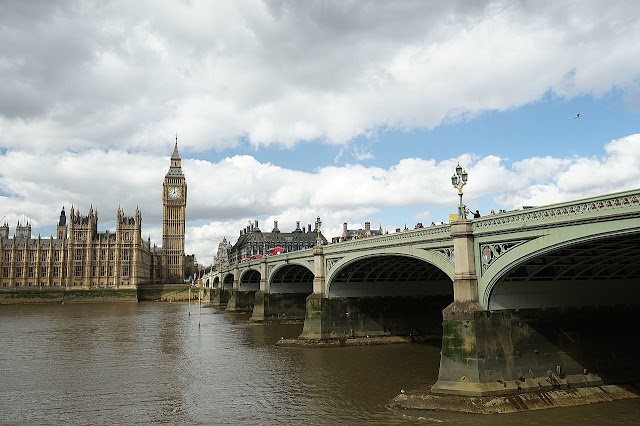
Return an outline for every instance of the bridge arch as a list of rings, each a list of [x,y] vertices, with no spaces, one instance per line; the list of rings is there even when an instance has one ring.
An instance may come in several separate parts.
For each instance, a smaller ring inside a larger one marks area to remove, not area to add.
[[[241,272],[239,279],[239,291],[256,291],[260,289],[260,285],[261,275],[259,271],[252,268],[248,268]]]
[[[222,286],[223,291],[224,290],[229,290],[233,289],[233,285],[234,277],[233,273],[228,273],[224,276]]]
[[[309,294],[313,292],[313,288],[314,272],[309,263],[299,262],[294,261],[278,265],[271,273],[269,280],[269,293],[305,293]]]
[[[210,284],[210,278],[207,277],[205,283],[205,287],[208,288],[209,288]]]
[[[453,295],[453,288],[452,283],[454,272],[454,265],[446,265],[447,261],[444,256],[436,255],[425,250],[420,255],[401,253],[371,253],[340,260],[333,266],[327,279],[327,294],[329,298],[348,297],[396,296],[414,296]]]
[[[212,288],[218,288],[220,284],[220,280],[219,276],[215,276],[212,281]]]
[[[515,247],[500,257],[489,267],[479,283],[479,292],[484,306],[491,310],[552,307],[588,306],[626,304],[640,304],[640,289],[636,284],[640,278],[640,231],[636,228],[623,229],[611,223],[607,226],[618,228],[595,233],[585,225],[580,225],[580,229],[570,234],[551,230],[536,238]],[[600,231],[606,226],[597,226]]]

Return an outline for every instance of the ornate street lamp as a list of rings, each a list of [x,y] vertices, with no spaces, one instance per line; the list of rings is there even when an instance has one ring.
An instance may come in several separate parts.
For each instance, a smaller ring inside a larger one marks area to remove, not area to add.
[[[458,163],[455,170],[455,173],[452,175],[451,180],[453,187],[458,189],[459,200],[460,198],[458,209],[458,220],[466,220],[466,207],[463,203],[463,193],[462,189],[464,185],[466,185],[468,179],[468,175],[466,171]]]
[[[322,244],[322,240],[320,236],[320,230],[322,222],[321,221],[319,216],[318,216],[315,224],[316,226],[317,235],[316,246],[321,246]]]

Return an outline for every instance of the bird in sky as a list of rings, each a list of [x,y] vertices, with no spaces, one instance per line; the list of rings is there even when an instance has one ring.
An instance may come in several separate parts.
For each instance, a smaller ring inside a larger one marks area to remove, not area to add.
[[[579,113],[575,115],[574,119],[576,119],[580,118],[580,113]]]

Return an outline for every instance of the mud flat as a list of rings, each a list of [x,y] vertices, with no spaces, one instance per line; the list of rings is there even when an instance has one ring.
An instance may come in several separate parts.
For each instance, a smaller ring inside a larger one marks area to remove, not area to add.
[[[413,343],[421,343],[429,341],[437,341],[441,340],[441,336],[375,336],[371,337],[341,338],[316,340],[312,339],[281,339],[275,345],[293,347],[293,346],[316,347],[332,347],[355,346],[381,345],[388,344]]]

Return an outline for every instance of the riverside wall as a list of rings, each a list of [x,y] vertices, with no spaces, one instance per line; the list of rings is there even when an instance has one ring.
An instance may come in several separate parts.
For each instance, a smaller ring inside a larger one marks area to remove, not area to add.
[[[28,304],[51,303],[92,303],[115,302],[162,301],[186,301],[189,297],[189,289],[191,287],[191,299],[197,300],[199,290],[190,286],[182,284],[176,285],[163,285],[141,286],[134,288],[73,288],[59,287],[55,288],[49,287],[16,287],[0,289],[0,304]],[[208,289],[202,289],[204,301],[209,299]]]
[[[197,300],[199,289],[186,284],[168,284],[164,285],[147,285],[138,287],[138,301],[164,301],[168,302],[173,301],[187,301],[189,298],[189,294],[191,294],[191,300]],[[208,300],[208,293],[206,294],[207,299],[202,300]],[[191,287],[191,293],[188,292]],[[209,289],[200,289],[203,291]]]
[[[137,290],[133,288],[101,289],[70,289],[60,288],[56,289],[32,287],[33,288],[22,288],[0,289],[0,304],[27,304],[50,303],[90,303],[113,302],[138,302],[138,297]]]

